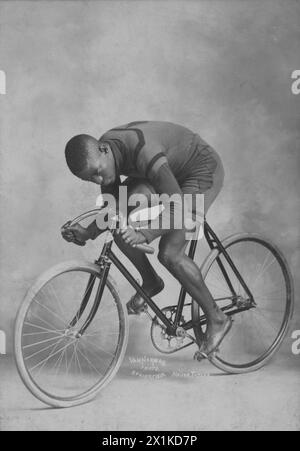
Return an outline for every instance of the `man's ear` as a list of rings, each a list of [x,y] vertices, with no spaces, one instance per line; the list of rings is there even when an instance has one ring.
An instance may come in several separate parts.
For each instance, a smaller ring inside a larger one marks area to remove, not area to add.
[[[104,143],[99,143],[99,149],[101,153],[103,153],[107,154],[109,149],[108,144]]]

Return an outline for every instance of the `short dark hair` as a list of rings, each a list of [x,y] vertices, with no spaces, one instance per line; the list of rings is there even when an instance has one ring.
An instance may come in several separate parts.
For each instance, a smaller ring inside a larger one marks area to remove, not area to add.
[[[75,175],[77,175],[83,170],[87,167],[87,162],[89,151],[88,144],[91,139],[90,135],[81,134],[75,136],[68,141],[65,148],[65,156],[67,164],[71,172]]]

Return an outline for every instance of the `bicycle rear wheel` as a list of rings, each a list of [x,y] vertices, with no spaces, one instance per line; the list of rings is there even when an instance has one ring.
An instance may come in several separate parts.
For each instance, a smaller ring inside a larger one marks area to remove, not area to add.
[[[256,305],[251,306],[247,293],[241,285],[226,259],[218,250],[213,250],[203,266],[203,275],[206,284],[218,305],[229,315],[234,319],[233,327],[220,346],[219,352],[212,354],[211,362],[223,371],[231,373],[242,373],[257,370],[267,363],[278,349],[286,335],[293,312],[294,299],[292,278],[285,258],[276,246],[258,235],[254,234],[239,234],[228,238],[222,243],[251,292]],[[232,292],[222,273],[217,261],[218,257],[222,262],[237,296],[233,296]],[[192,307],[193,320],[196,322],[200,320],[201,314],[198,304],[194,301]],[[195,327],[194,329],[197,340],[201,340],[199,329]]]
[[[115,376],[124,356],[128,338],[128,321],[126,311],[118,295],[112,279],[108,276],[97,313],[83,334],[79,337],[78,333],[87,320],[94,302],[101,279],[98,265],[89,263],[67,262],[56,266],[42,275],[28,292],[17,315],[15,327],[15,357],[20,376],[27,387],[38,399],[52,406],[61,407],[69,407],[89,401]]]

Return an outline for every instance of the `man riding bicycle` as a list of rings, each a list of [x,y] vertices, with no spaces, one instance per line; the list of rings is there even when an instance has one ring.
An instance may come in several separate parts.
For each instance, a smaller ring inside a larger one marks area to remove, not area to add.
[[[158,121],[139,121],[116,127],[103,134],[99,140],[89,135],[77,135],[70,139],[65,148],[66,161],[71,172],[81,179],[100,185],[102,193],[118,195],[119,186],[127,186],[129,195],[142,193],[148,198],[154,193],[172,196],[176,194],[182,197],[186,194],[194,196],[204,193],[204,213],[206,213],[223,186],[224,172],[222,162],[217,152],[213,149],[195,133],[185,127],[173,123]],[[141,274],[144,290],[151,297],[162,291],[165,285],[150,263],[146,255],[134,246],[144,243],[149,243],[160,236],[158,259],[182,285],[190,296],[200,305],[207,318],[207,327],[204,340],[199,351],[206,357],[217,348],[231,327],[231,320],[218,307],[205,284],[199,268],[184,252],[188,243],[185,224],[180,228],[173,226],[179,214],[176,206],[170,207],[164,202],[164,206],[172,218],[169,228],[141,228],[137,231],[133,226],[122,229],[115,239],[117,245],[130,260]],[[87,228],[77,225],[63,231],[63,237],[68,241],[72,241],[79,245],[84,245],[87,240],[95,238],[105,230],[99,226],[99,221],[95,220]],[[136,293],[127,304],[129,314],[137,314],[143,310],[144,300]],[[119,176],[128,176],[122,184]],[[195,203],[193,199],[191,208],[194,213]]]

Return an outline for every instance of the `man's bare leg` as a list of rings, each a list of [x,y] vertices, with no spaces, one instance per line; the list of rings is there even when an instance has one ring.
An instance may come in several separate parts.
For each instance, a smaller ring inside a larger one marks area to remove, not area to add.
[[[204,281],[200,270],[194,262],[185,253],[185,249],[188,242],[185,238],[185,232],[182,230],[173,230],[161,238],[160,243],[160,249],[158,257],[159,260],[183,286],[192,298],[197,301],[207,317],[206,343],[202,350],[205,354],[209,354],[223,338],[228,329],[229,318],[219,308],[215,302]]]
[[[142,286],[145,291],[148,295],[153,296],[159,293],[164,287],[163,281],[158,275],[150,263],[146,255],[141,251],[125,243],[121,236],[117,235],[116,234],[115,241],[119,248],[127,257],[133,264],[139,272],[141,276],[143,281]]]

